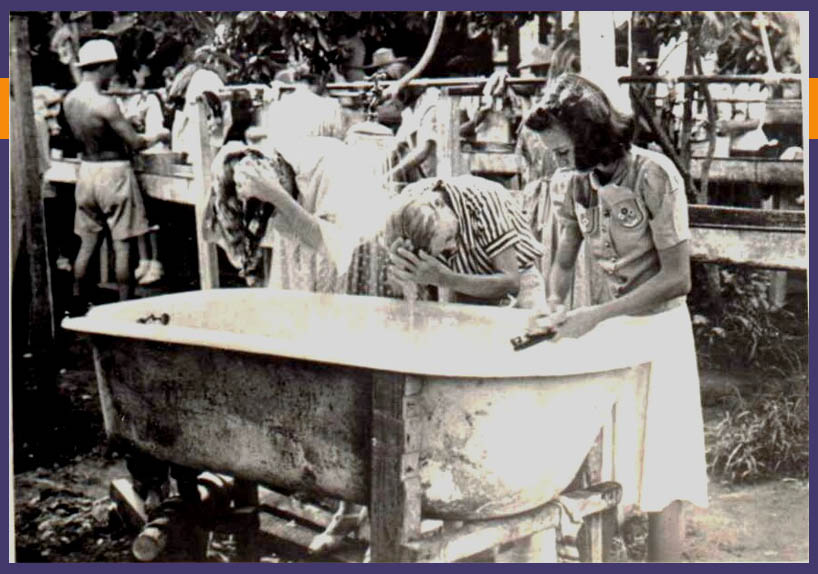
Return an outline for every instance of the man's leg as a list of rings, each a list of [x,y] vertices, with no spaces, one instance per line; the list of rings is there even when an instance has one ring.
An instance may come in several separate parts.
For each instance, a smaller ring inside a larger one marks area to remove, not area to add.
[[[101,233],[86,232],[81,235],[81,244],[74,265],[74,283],[73,287],[74,305],[75,311],[80,312],[84,311],[91,298],[90,295],[90,287],[88,283],[87,273],[90,262],[99,249],[102,237]]]
[[[676,500],[659,512],[649,513],[648,536],[648,562],[680,562],[685,530],[683,507],[681,501]]]
[[[122,301],[132,298],[133,294],[133,283],[131,279],[130,268],[130,259],[131,239],[126,239],[122,240],[112,240],[115,257],[115,271],[119,294],[119,300]]]

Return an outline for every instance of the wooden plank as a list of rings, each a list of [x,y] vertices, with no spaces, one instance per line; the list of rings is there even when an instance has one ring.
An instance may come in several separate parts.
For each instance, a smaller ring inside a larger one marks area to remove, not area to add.
[[[198,137],[193,137],[196,143],[193,147],[191,160],[193,167],[194,178],[193,182],[196,230],[196,235],[199,267],[200,289],[206,289],[218,288],[219,284],[218,254],[216,245],[205,241],[202,235],[202,228],[204,220],[204,212],[211,187],[211,178],[210,167],[215,154],[210,145],[206,119],[205,104],[200,98],[197,103],[198,117],[194,124],[194,131]]]
[[[280,513],[286,514],[305,522],[307,522],[322,530],[328,526],[333,516],[333,512],[311,504],[302,502],[296,499],[269,489],[262,486],[259,490],[259,503],[262,508],[266,507],[274,509]]]
[[[422,384],[419,379],[406,375],[387,372],[374,372],[373,376],[372,395],[372,469],[370,491],[370,514],[371,558],[373,562],[398,562],[406,560],[401,546],[420,535],[421,519],[421,489],[419,469],[420,442],[422,419],[418,400]]]
[[[148,196],[158,199],[186,205],[197,205],[197,195],[194,191],[196,188],[192,180],[180,177],[173,177],[146,173],[136,174]]]
[[[806,224],[806,216],[804,211],[798,210],[774,210],[702,205],[690,205],[688,209],[690,227],[711,227],[723,229],[750,230],[780,232],[790,231],[804,233]]]
[[[502,154],[483,152],[463,153],[463,156],[469,172],[477,175],[484,174],[494,174],[510,176],[517,175],[520,171],[520,167],[516,155],[508,154]]]
[[[544,530],[558,527],[562,510],[553,501],[530,511],[505,518],[466,522],[459,530],[447,531],[405,543],[405,547],[417,562],[450,562],[471,556],[483,551],[508,542],[521,539]],[[581,516],[593,514],[615,508],[621,498],[621,487],[615,483],[604,483],[590,488],[570,493],[573,499],[582,503],[578,508]]]
[[[515,143],[476,141],[465,140],[461,142],[461,152],[466,153],[483,153],[495,155],[515,155]]]
[[[797,270],[807,270],[806,243],[806,235],[788,232],[703,228],[691,228],[691,259],[715,263],[746,265],[763,268]]]
[[[460,141],[459,128],[460,124],[459,103],[459,98],[443,92],[436,108],[436,123],[437,133],[435,151],[436,155],[437,177],[449,177],[461,175],[467,172],[463,157],[460,151]],[[447,302],[452,300],[453,296],[448,288],[438,288],[438,301]]]
[[[261,535],[271,536],[294,547],[293,551],[302,554],[309,545],[312,540],[318,533],[308,527],[298,523],[294,520],[288,520],[267,512],[263,508],[259,514]],[[341,547],[332,552],[328,555],[336,561],[353,563],[362,561],[364,551],[351,540],[348,542],[344,542]]]
[[[110,486],[109,495],[112,501],[116,503],[118,512],[125,522],[134,529],[142,529],[148,522],[148,517],[144,502],[134,489],[132,481],[128,478],[119,478],[111,481]]]
[[[46,359],[52,348],[57,326],[53,307],[50,270],[47,246],[44,208],[41,192],[41,176],[32,98],[31,69],[28,23],[28,16],[13,13],[10,17],[10,111],[11,135],[10,148],[11,158],[10,169],[13,208],[12,273],[15,269],[20,251],[23,244],[28,259],[29,289],[30,296],[27,331],[30,351],[39,357],[37,364],[46,371],[53,364]]]
[[[248,515],[244,530],[236,534],[236,547],[239,560],[246,562],[255,562],[259,559],[256,541],[256,536],[260,527],[260,519],[257,512]],[[257,508],[259,504],[258,486],[255,482],[239,479],[235,479],[232,490],[234,503],[237,508],[245,507],[250,508]]]
[[[64,158],[62,159],[51,159],[49,169],[45,172],[44,177],[47,181],[58,183],[76,183],[79,169],[80,160],[72,158]],[[166,167],[150,164],[144,166],[134,165],[134,171],[137,175],[142,174],[148,174],[168,178],[178,178],[188,180],[194,180],[194,171],[192,166],[187,164],[176,164]]]
[[[709,172],[709,178],[710,182],[739,183],[753,183],[765,185],[788,186],[804,186],[803,162],[798,160],[787,161],[783,160],[773,160],[758,158],[713,158]],[[705,159],[693,157],[691,161],[691,174],[694,179],[701,179],[702,169]]]
[[[68,183],[75,184],[77,180],[79,167],[79,160],[52,160],[49,167],[43,177],[48,181],[54,183]]]
[[[459,128],[460,122],[459,105],[459,98],[446,94],[442,94],[436,107],[436,126],[438,131],[436,141],[437,177],[449,177],[465,174],[466,170],[460,150],[460,141]]]

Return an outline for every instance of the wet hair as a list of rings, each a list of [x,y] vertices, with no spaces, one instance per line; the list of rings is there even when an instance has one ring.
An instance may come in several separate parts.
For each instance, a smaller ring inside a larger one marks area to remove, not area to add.
[[[445,193],[440,193],[436,188],[424,190],[408,200],[393,214],[389,236],[389,243],[400,237],[407,239],[412,243],[413,250],[416,254],[420,250],[430,252],[431,244],[439,225],[441,209],[449,207],[448,199]]]
[[[524,120],[525,126],[535,131],[543,131],[557,125],[566,131],[574,143],[576,167],[581,170],[586,170],[600,164],[608,164],[623,157],[630,148],[634,132],[634,122],[632,117],[623,114],[614,108],[605,94],[600,88],[588,80],[576,74],[566,73],[556,78],[547,85],[544,95]]]

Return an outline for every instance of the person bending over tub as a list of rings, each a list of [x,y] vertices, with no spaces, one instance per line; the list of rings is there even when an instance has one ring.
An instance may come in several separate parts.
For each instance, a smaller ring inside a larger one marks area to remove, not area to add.
[[[406,186],[399,198],[400,204],[391,215],[387,231],[390,244],[390,275],[399,282],[449,288],[460,302],[513,305],[522,308],[534,308],[545,304],[544,280],[535,263],[542,254],[542,247],[533,237],[517,204],[507,189],[493,181],[473,176],[458,176],[449,178],[427,178]]]
[[[368,178],[366,170],[359,167],[360,158],[342,141],[334,138],[316,137],[295,138],[290,142],[279,141],[267,147],[259,146],[262,152],[277,152],[292,166],[298,191],[297,198],[277,183],[277,179],[258,169],[247,169],[235,175],[236,188],[241,198],[252,197],[274,205],[277,211],[271,223],[276,232],[272,234],[273,251],[268,287],[328,293],[347,293],[348,283],[346,275],[355,247],[364,239],[375,234],[386,211],[386,201],[377,194],[377,182]]]
[[[684,530],[681,500],[706,508],[708,500],[702,415],[696,358],[690,318],[685,299],[691,285],[688,210],[683,179],[667,156],[632,146],[633,120],[615,110],[600,88],[577,74],[564,74],[551,84],[525,121],[528,127],[540,132],[547,146],[555,150],[569,140],[573,145],[576,170],[556,175],[551,185],[563,187],[565,200],[558,210],[561,234],[549,278],[549,295],[546,309],[533,318],[531,331],[556,323],[557,337],[580,337],[608,318],[625,315],[651,315],[644,329],[656,329],[655,340],[662,341],[652,364],[644,442],[639,459],[621,467],[618,460],[616,480],[632,490],[633,503],[649,514],[649,561],[679,561]],[[579,248],[583,240],[606,276],[611,299],[566,312],[563,303],[569,288]]]

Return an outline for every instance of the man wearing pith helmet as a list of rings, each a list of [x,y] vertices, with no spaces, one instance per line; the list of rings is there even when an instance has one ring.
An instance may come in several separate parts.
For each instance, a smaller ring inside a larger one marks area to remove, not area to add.
[[[109,233],[114,247],[116,276],[121,301],[128,298],[133,294],[129,267],[131,240],[146,232],[148,228],[144,205],[130,161],[132,153],[170,138],[167,129],[150,137],[137,133],[121,112],[114,98],[103,93],[115,73],[117,54],[114,46],[109,40],[93,39],[80,46],[77,65],[81,72],[81,81],[65,98],[63,106],[68,125],[83,148],[75,194],[76,200],[74,231],[81,239],[81,246],[74,265],[74,299],[71,309],[72,314],[84,313],[90,300],[86,276],[89,262],[98,250],[106,229]]]

